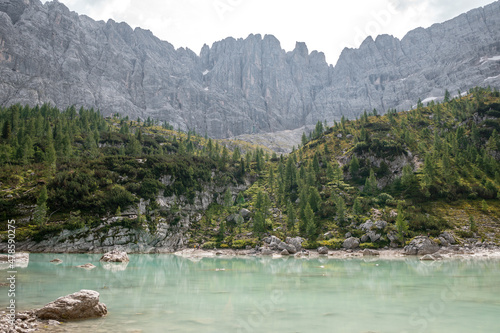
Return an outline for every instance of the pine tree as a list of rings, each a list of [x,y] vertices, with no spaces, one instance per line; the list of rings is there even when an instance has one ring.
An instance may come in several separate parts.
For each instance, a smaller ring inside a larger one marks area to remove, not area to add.
[[[240,151],[238,147],[236,147],[233,152],[232,159],[234,163],[238,162],[240,160],[241,156],[241,155]]]
[[[35,210],[33,220],[35,224],[40,226],[45,224],[47,219],[47,205],[46,203],[48,198],[46,186],[43,186],[40,192],[37,202],[37,206]]]
[[[294,228],[295,228],[296,216],[294,208],[290,200],[288,200],[287,207],[287,230],[289,234],[293,234]]]
[[[11,135],[11,126],[9,121],[8,120],[4,122],[2,130],[2,137],[5,141],[6,140],[10,139]]]
[[[231,192],[228,187],[224,193],[223,199],[224,201],[224,206],[227,207],[231,207],[233,204],[232,196]]]
[[[360,201],[359,198],[357,198],[354,200],[353,207],[353,213],[356,215],[361,215],[363,213],[363,209]]]
[[[314,213],[309,204],[309,203],[306,205],[305,212],[305,216],[306,234],[309,239],[314,240],[316,239],[316,234],[317,230],[316,225],[314,218]]]
[[[305,132],[303,132],[301,140],[302,146],[305,146],[307,144],[308,140],[306,135]]]
[[[351,174],[352,178],[357,178],[359,170],[359,160],[355,157],[357,156],[353,155],[349,167],[349,171]]]
[[[321,204],[321,197],[316,187],[311,187],[309,191],[309,198],[308,202],[311,208],[314,212],[318,212],[320,208]]]
[[[341,225],[344,224],[345,220],[345,204],[344,199],[340,196],[337,197],[336,204],[337,216],[338,220]]]
[[[398,234],[399,237],[403,245],[405,243],[404,238],[405,235],[408,230],[409,226],[406,220],[401,202],[399,202],[397,206],[397,210],[396,227]]]

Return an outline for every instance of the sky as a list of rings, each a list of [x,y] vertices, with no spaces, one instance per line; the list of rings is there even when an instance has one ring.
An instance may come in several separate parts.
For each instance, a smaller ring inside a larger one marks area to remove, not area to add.
[[[282,48],[288,51],[293,50],[297,41],[306,43],[310,52],[314,50],[324,52],[328,63],[335,64],[344,47],[357,48],[366,37],[370,36],[374,38],[380,34],[388,34],[401,38],[409,31],[418,27],[428,27],[433,24],[443,22],[469,10],[489,4],[493,0],[306,0],[107,0],[59,0],[72,11],[87,15],[96,20],[106,21],[110,18],[118,22],[125,22],[134,28],[139,27],[150,30],[160,39],[168,41],[177,48],[186,46],[198,54],[205,43],[209,45],[226,37],[245,38],[250,34],[272,34],[280,40]]]

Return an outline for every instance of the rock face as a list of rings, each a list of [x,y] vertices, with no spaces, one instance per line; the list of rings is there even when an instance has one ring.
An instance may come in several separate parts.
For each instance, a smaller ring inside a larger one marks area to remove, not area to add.
[[[104,254],[100,259],[100,261],[107,262],[129,262],[129,258],[126,252],[118,250],[114,250]]]
[[[403,253],[407,255],[421,255],[432,254],[439,251],[439,245],[426,236],[417,236],[403,249]]]
[[[298,43],[292,52],[282,50],[279,40],[272,36],[251,35],[244,39],[229,38],[202,48],[200,56],[188,49],[176,49],[170,44],[155,37],[151,32],[112,21],[95,21],[86,16],[76,14],[57,1],[42,3],[38,0],[0,0],[0,104],[5,105],[17,103],[33,105],[48,102],[61,108],[73,105],[98,108],[106,115],[118,112],[137,118],[150,117],[170,122],[175,128],[192,129],[218,138],[247,134],[292,129],[326,119],[331,121],[344,115],[352,119],[367,109],[375,108],[381,113],[390,108],[406,109],[416,104],[419,98],[430,100],[443,96],[446,88],[452,93],[478,85],[500,85],[500,3],[496,2],[483,8],[476,9],[447,22],[411,31],[402,40],[386,35],[366,39],[359,49],[344,49],[335,67],[326,63],[323,53],[308,50],[304,43]]]
[[[46,319],[59,320],[70,320],[85,319],[105,316],[107,313],[107,309],[105,305],[99,302],[99,293],[91,290],[82,290],[80,291],[60,298],[46,305],[42,308],[36,311],[36,316],[41,319],[46,320]]]

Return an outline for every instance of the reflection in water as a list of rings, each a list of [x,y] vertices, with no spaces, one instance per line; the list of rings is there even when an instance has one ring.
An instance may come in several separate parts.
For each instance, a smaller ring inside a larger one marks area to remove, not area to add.
[[[260,258],[206,258],[194,260],[173,255],[130,255],[130,262],[123,264],[98,263],[100,255],[59,255],[63,263],[56,266],[49,263],[54,255],[32,254],[28,268],[18,271],[19,309],[39,307],[59,297],[83,289],[92,289],[101,293],[101,301],[107,305],[109,313],[107,318],[66,324],[57,329],[63,332],[125,332],[314,332],[319,331],[358,332],[475,332],[477,323],[481,323],[481,331],[496,331],[495,319],[500,311],[499,294],[500,261],[486,260],[421,262],[413,258],[401,260],[326,259]],[[91,271],[85,271],[74,267],[88,262],[93,263],[98,267]]]

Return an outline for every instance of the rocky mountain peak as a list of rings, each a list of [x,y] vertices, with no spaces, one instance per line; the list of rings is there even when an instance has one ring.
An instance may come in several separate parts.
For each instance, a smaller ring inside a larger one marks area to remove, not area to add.
[[[274,36],[255,34],[243,39],[228,38],[203,47],[199,55],[186,48],[175,49],[170,43],[158,39],[150,31],[131,27],[125,23],[95,21],[84,15],[79,16],[57,1],[42,3],[38,0],[0,0],[0,101],[1,105],[50,103],[62,108],[72,105],[99,108],[104,114],[121,113],[134,118],[154,118],[167,121],[179,129],[193,129],[217,138],[298,128],[322,120],[332,121],[343,116],[353,118],[367,109],[377,108],[381,113],[390,108],[409,109],[419,98],[432,100],[444,96],[444,91],[466,90],[477,85],[500,85],[500,2],[470,11],[442,24],[436,24],[427,29],[414,29],[401,40],[388,35],[367,38],[358,49],[344,49],[335,67],[327,64],[323,53],[309,50],[304,42],[297,42],[293,51],[286,52]]]

